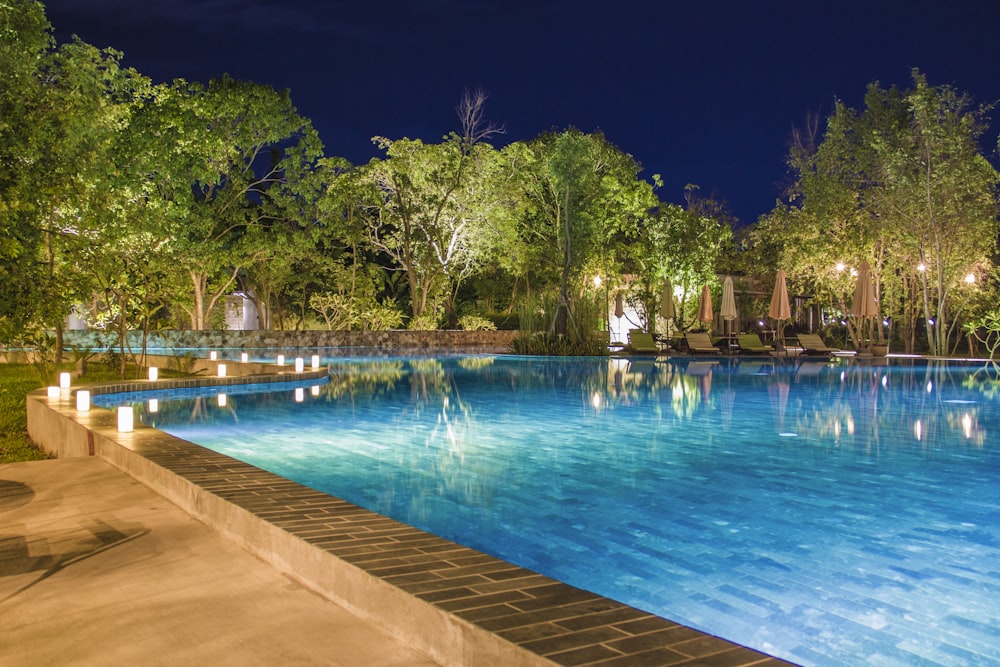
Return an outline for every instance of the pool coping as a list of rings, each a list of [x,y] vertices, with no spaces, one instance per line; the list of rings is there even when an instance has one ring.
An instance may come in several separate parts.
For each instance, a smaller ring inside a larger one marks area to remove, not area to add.
[[[507,666],[588,665],[608,667],[700,664],[732,667],[792,664],[572,586],[426,532],[142,424],[126,434],[118,432],[115,413],[104,409],[76,410],[75,391],[85,388],[94,394],[323,379],[328,370],[277,373],[271,372],[239,376],[110,383],[63,390],[58,398],[49,398],[44,388],[27,395],[28,433],[41,448],[60,457],[99,456],[317,593],[385,629],[396,638],[445,665]]]

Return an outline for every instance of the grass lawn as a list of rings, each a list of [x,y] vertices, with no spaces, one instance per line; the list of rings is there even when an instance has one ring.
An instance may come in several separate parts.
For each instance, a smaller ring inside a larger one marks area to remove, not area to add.
[[[44,385],[33,367],[28,364],[0,364],[0,463],[36,460],[47,458],[46,454],[35,447],[27,435],[25,399],[27,393]]]
[[[26,394],[45,385],[32,365],[28,364],[0,364],[0,464],[44,459],[48,456],[36,447],[28,437],[26,422]],[[85,373],[75,383],[89,383],[112,382],[119,379],[118,371],[101,363],[89,362]],[[177,377],[183,374],[161,368],[161,377]],[[135,367],[129,369],[129,377],[135,377]]]

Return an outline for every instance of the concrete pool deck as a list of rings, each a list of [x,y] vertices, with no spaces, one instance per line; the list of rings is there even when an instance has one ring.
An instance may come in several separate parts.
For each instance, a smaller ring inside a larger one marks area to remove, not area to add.
[[[40,390],[28,396],[29,433],[40,446],[61,456],[93,456],[103,459],[274,568],[278,582],[284,577],[340,606],[372,633],[381,632],[394,638],[390,661],[398,648],[412,651],[409,663],[373,662],[360,657],[326,664],[558,665],[647,666],[663,665],[774,666],[788,663],[554,580],[395,521],[156,430],[138,425],[132,433],[118,433],[110,410],[77,411],[70,392],[53,399]],[[131,548],[130,533],[107,521],[90,523],[93,539]],[[270,617],[255,621],[248,617],[247,637],[268,635]],[[156,389],[221,382],[217,379],[160,381]],[[17,594],[18,604],[31,608],[38,585]],[[130,391],[153,388],[142,381],[99,390]],[[176,604],[161,609],[168,624],[185,612]],[[182,538],[173,545],[175,558],[183,559],[190,546]],[[189,646],[171,642],[180,655],[203,657]],[[86,646],[88,628],[81,624],[76,642]],[[156,653],[172,663],[169,646]],[[118,618],[131,629],[144,626]],[[370,641],[358,636],[359,650]],[[208,583],[189,589],[193,595]],[[113,647],[118,633],[106,640]],[[232,548],[222,540],[217,549]],[[30,464],[40,466],[73,461]],[[249,379],[228,378],[234,383]]]
[[[250,554],[100,458],[88,457],[0,465],[0,574],[0,663],[5,665],[278,664],[392,667],[430,667],[439,664],[394,639],[385,631],[321,597]]]

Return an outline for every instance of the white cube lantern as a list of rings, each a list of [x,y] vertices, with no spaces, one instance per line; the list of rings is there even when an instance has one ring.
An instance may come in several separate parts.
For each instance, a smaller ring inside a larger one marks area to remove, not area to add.
[[[65,389],[69,388],[71,383],[71,374],[68,372],[61,372],[59,378],[59,384],[60,388]]]
[[[56,399],[60,398],[60,387],[53,385],[47,387],[47,398],[52,399]]]
[[[295,372],[299,373],[304,371],[304,359],[300,357],[295,358]]]
[[[320,361],[320,355],[312,355],[311,360],[311,366],[313,370],[319,369]]]
[[[117,417],[118,431],[123,433],[128,432],[132,432],[134,429],[134,414],[131,406],[120,406],[117,410]]]
[[[88,411],[90,408],[90,390],[78,390],[76,393],[76,406],[78,411]]]
[[[222,378],[226,377],[227,371],[226,364],[218,364],[217,371],[218,377]]]
[[[212,361],[216,361],[218,357],[216,351],[210,351],[210,360]]]
[[[281,354],[280,353],[277,357],[277,362],[276,362],[278,366],[283,366],[285,363],[285,355]]]
[[[153,366],[148,368],[148,377],[149,381],[158,381],[158,367]]]
[[[241,356],[241,362],[243,363],[247,363],[249,359],[249,357],[248,353],[242,351]]]

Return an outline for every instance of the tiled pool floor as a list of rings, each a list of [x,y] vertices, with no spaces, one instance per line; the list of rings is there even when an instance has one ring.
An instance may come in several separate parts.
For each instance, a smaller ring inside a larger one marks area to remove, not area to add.
[[[788,663],[546,577],[377,514],[199,446],[143,426],[125,435],[115,431],[110,411],[75,412],[68,396],[54,401],[38,391],[29,397],[29,420],[39,434],[41,414],[53,424],[40,443],[56,438],[85,438],[96,453],[295,578],[442,662],[451,665],[529,665],[656,666],[661,665],[774,666]],[[83,437],[65,422],[71,421],[86,431]]]

